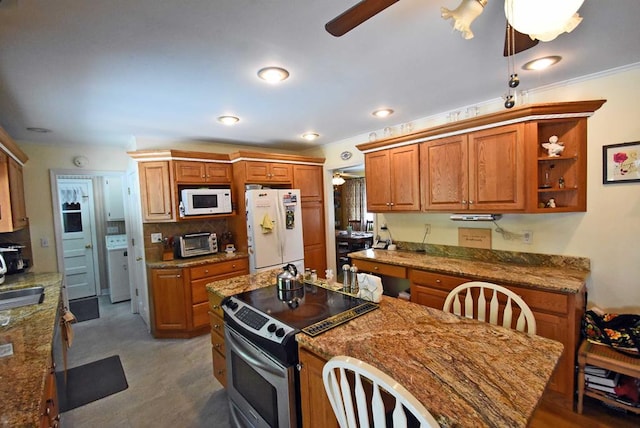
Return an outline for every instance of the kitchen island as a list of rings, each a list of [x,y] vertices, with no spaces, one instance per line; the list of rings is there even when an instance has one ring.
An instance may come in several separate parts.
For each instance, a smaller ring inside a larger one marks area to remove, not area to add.
[[[380,308],[313,338],[301,333],[295,336],[301,349],[301,396],[304,427],[320,423],[324,428],[332,417],[318,371],[326,360],[336,355],[348,355],[364,360],[394,377],[419,399],[441,422],[455,426],[526,426],[564,349],[560,343],[538,336],[533,336],[485,323],[463,318],[424,306],[384,296]],[[219,305],[220,298],[273,284],[278,270],[255,275],[247,275],[207,284],[212,309],[220,311],[219,306],[214,308],[213,301]],[[308,355],[313,358],[315,365],[309,363]]]
[[[0,286],[0,290],[20,289],[39,285],[45,288],[45,297],[42,303],[0,311],[11,318],[6,326],[0,326],[0,344],[12,343],[13,355],[0,358],[0,427],[34,427],[41,426],[41,418],[48,419],[43,414],[47,407],[53,412],[49,415],[53,420],[57,414],[52,359],[52,350],[60,301],[62,274],[53,273],[7,275],[5,284]],[[48,398],[53,398],[55,402],[47,402]]]

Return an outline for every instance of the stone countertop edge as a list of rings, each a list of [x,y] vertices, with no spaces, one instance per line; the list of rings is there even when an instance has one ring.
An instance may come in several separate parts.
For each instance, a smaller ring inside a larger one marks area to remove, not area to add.
[[[295,337],[299,344],[327,360],[334,356],[345,355],[363,360],[389,374],[418,398],[444,426],[482,427],[495,426],[525,427],[532,416],[563,351],[562,344],[552,340],[457,316],[435,309],[383,295],[380,308],[313,338],[301,332]]]
[[[384,263],[424,270],[436,273],[464,276],[473,280],[495,282],[551,291],[566,294],[576,294],[585,286],[586,280],[590,273],[588,270],[573,269],[555,266],[526,265],[513,263],[469,260],[450,257],[435,256],[427,254],[401,250],[393,251],[368,249],[348,254],[353,259]]]
[[[172,260],[158,260],[146,261],[146,266],[149,268],[182,268],[193,267],[205,264],[222,262],[239,259],[248,258],[248,253],[237,252],[232,255],[230,255],[223,252],[213,254],[188,258],[176,258]]]
[[[45,289],[45,298],[41,304],[25,306],[2,311],[4,315],[10,315],[9,325],[0,327],[0,343],[12,343],[14,355],[0,358],[0,426],[40,427],[40,408],[46,379],[50,372],[50,364],[55,333],[62,281],[63,277],[61,273],[27,273],[6,276],[5,284],[0,285],[0,290],[16,289],[42,285]]]

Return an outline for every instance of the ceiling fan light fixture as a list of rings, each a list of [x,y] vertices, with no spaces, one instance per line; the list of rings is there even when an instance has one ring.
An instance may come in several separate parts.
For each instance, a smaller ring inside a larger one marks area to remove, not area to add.
[[[554,39],[560,34],[564,32],[570,32],[580,23],[582,19],[577,12],[585,0],[505,0],[504,6],[505,14],[510,25],[515,29],[521,33],[527,34],[532,38],[544,41],[549,41]]]
[[[240,121],[239,117],[230,115],[229,115],[218,116],[217,120],[223,124],[228,125],[233,125]]]
[[[344,184],[345,183],[345,179],[341,176],[339,174],[335,174],[332,179],[332,185],[336,186],[340,186]]]
[[[385,118],[393,114],[394,112],[394,110],[387,108],[383,109],[379,109],[372,112],[372,115],[379,118]]]
[[[259,70],[257,74],[262,79],[269,83],[277,83],[285,80],[289,77],[289,73],[286,69],[279,67],[275,67],[266,67]]]
[[[312,141],[318,138],[319,136],[319,134],[315,132],[304,132],[306,133],[302,134],[302,138],[309,141]]]
[[[463,0],[455,10],[450,10],[444,7],[441,7],[441,17],[446,20],[451,19],[454,30],[460,31],[464,39],[470,39],[474,37],[473,33],[470,28],[473,21],[482,13],[487,2],[487,0]]]
[[[525,63],[522,67],[523,70],[542,70],[547,68],[559,62],[563,58],[560,56],[548,56],[546,57],[538,58]]]

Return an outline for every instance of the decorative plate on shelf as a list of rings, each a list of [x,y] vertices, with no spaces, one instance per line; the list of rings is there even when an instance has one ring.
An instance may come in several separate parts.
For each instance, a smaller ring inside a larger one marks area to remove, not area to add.
[[[340,155],[341,159],[343,160],[347,160],[351,158],[352,157],[352,153],[349,151],[343,151]]]

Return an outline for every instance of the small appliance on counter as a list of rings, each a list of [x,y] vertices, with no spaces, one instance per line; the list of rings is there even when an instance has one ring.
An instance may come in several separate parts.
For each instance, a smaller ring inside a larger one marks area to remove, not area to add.
[[[3,284],[5,280],[5,275],[7,271],[6,264],[4,259],[2,255],[2,253],[0,253],[0,284]]]
[[[2,243],[0,246],[0,252],[2,255],[6,264],[6,274],[12,274],[21,273],[25,271],[28,266],[27,262],[23,258],[22,253],[22,249],[26,247],[22,245],[11,243]]]
[[[218,253],[218,247],[216,233],[204,232],[200,232],[198,233],[184,234],[175,239],[175,253],[176,257],[185,258],[204,255]]]

